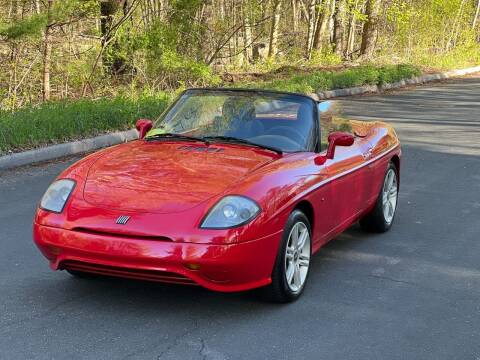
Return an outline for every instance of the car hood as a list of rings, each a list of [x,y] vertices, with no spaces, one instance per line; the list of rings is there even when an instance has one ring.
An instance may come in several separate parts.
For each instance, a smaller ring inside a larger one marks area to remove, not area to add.
[[[133,212],[147,212],[168,213],[185,211],[216,195],[220,194],[232,186],[248,173],[278,158],[276,154],[258,149],[241,146],[213,144],[208,147],[197,143],[177,142],[152,142],[137,141],[121,146],[99,158],[90,168],[85,182],[83,194],[85,201],[98,207]]]

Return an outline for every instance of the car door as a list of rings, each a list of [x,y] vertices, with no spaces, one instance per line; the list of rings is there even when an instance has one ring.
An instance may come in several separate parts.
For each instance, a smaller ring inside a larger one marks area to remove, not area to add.
[[[370,150],[371,146],[367,139],[359,137],[355,137],[354,145],[347,147],[337,146],[334,158],[326,161],[325,165],[328,176],[327,190],[333,219],[332,232],[336,232],[341,231],[355,221],[358,215],[365,207],[365,203],[369,198],[370,194],[369,190],[371,178],[371,170],[366,164],[366,155]]]
[[[365,209],[366,203],[371,195],[371,181],[373,174],[372,168],[368,166],[367,159],[369,159],[372,148],[371,142],[365,137],[355,135],[354,144],[348,147],[336,146],[335,154],[333,159],[328,159],[325,163],[325,170],[328,176],[328,180],[325,184],[325,189],[328,193],[328,200],[330,204],[330,217],[332,218],[331,233],[339,232],[352,223],[361,211]],[[335,122],[338,110],[335,103],[327,101],[318,104],[320,135],[322,148],[326,148],[328,135],[332,131],[336,131],[339,124]],[[321,153],[326,155],[326,149]]]

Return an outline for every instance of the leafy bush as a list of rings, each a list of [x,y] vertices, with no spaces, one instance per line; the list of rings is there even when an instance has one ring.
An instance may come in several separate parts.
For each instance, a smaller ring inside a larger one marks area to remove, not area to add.
[[[0,35],[12,40],[17,40],[23,37],[39,37],[41,34],[41,30],[44,29],[47,23],[47,19],[45,15],[35,15],[25,19],[12,24],[0,24]]]
[[[411,65],[390,65],[379,67],[371,65],[366,65],[336,72],[330,71],[315,71],[310,74],[304,74],[293,76],[289,78],[270,81],[259,82],[240,84],[240,87],[271,89],[285,91],[305,93],[311,93],[328,90],[345,88],[366,85],[380,85],[418,76],[421,72],[419,68]]]
[[[421,75],[421,71],[418,67],[411,65],[391,65],[387,66],[379,67],[378,80],[378,85],[384,85],[382,84],[397,82],[403,79],[406,79]]]

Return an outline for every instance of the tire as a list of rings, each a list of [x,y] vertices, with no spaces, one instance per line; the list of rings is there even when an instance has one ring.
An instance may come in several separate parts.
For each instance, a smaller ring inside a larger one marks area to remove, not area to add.
[[[382,233],[388,231],[392,225],[395,217],[398,200],[398,172],[394,164],[390,161],[385,174],[383,184],[380,190],[375,206],[370,213],[360,220],[360,224],[363,230],[370,232]],[[391,184],[390,181],[394,181]]]
[[[284,303],[295,301],[303,292],[307,281],[310,268],[311,252],[311,227],[308,219],[302,211],[298,210],[294,210],[289,216],[285,226],[272,274],[272,283],[264,288],[260,289],[260,295],[263,299],[271,302]],[[303,238],[303,243],[297,243],[296,240],[302,241]]]

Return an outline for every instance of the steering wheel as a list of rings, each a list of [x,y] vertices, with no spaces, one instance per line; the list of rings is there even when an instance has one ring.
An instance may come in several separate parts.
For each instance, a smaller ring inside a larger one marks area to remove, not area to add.
[[[292,127],[282,126],[274,126],[273,128],[269,129],[266,133],[270,135],[280,135],[292,140],[296,141],[299,145],[303,146],[306,142],[306,138],[296,129]]]

